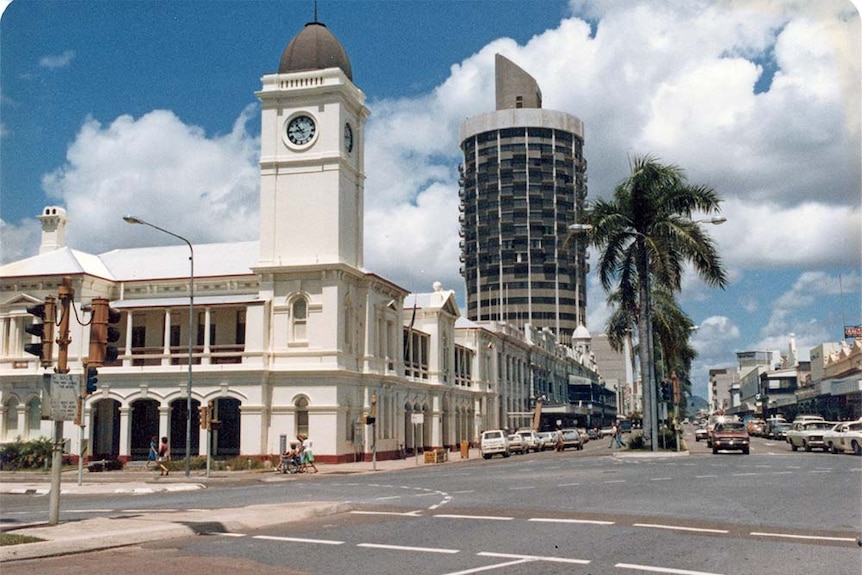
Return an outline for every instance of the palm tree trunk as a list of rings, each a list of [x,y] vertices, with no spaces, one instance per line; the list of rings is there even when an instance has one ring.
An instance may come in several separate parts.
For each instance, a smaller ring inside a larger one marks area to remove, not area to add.
[[[655,406],[655,390],[653,356],[653,347],[649,277],[648,257],[642,236],[638,241],[641,260],[639,286],[638,332],[639,340],[639,359],[641,371],[641,379],[643,399],[643,425],[644,443],[652,451],[656,451],[657,424]]]

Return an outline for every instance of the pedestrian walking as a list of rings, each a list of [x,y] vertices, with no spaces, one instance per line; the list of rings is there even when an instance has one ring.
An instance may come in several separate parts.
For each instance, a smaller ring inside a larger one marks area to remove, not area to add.
[[[616,423],[612,425],[612,431],[608,448],[612,448],[617,445],[618,441],[617,437],[619,432],[619,427]]]
[[[156,464],[158,457],[158,440],[157,436],[152,436],[149,446],[149,450],[145,467],[148,471],[152,466]]]
[[[618,422],[615,427],[614,439],[616,446],[621,448],[624,447],[624,443],[622,440],[622,429]]]
[[[555,445],[555,451],[560,452],[564,451],[564,446],[562,430],[558,427],[556,430]]]
[[[312,443],[305,434],[300,434],[296,437],[299,441],[299,452],[302,470],[307,472],[309,466],[313,469],[316,474],[319,471],[316,466],[312,447]]]
[[[157,462],[161,470],[160,476],[167,476],[170,470],[166,467],[165,463],[171,459],[170,450],[167,437],[162,437],[158,450],[158,457]]]

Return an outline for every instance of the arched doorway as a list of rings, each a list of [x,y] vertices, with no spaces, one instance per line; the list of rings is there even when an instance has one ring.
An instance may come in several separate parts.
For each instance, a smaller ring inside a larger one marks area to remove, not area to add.
[[[8,399],[4,405],[5,409],[4,426],[2,440],[9,442],[15,441],[19,438],[18,425],[18,407],[19,403],[17,398],[13,397]]]
[[[219,422],[218,429],[212,432],[212,443],[211,456],[220,458],[227,459],[240,456],[241,432],[240,401],[233,398],[220,398],[213,401],[214,412],[212,417]]]
[[[154,436],[159,437],[160,433],[159,426],[159,402],[152,399],[141,399],[131,403],[130,418],[130,453],[131,460],[146,460],[148,455],[150,439]]]
[[[179,398],[170,403],[171,410],[170,421],[170,446],[172,457],[175,459],[185,454],[187,422],[187,398]],[[199,408],[201,403],[193,398],[192,403],[191,438],[189,454],[196,455],[200,454],[200,415]]]
[[[118,401],[111,399],[102,399],[90,404],[92,428],[90,452],[92,460],[111,459],[118,459],[120,450],[120,405]]]

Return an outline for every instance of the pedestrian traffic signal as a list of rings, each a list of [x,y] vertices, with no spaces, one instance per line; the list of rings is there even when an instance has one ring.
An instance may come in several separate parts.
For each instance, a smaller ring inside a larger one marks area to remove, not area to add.
[[[90,342],[88,364],[94,367],[100,367],[107,363],[116,361],[118,357],[118,349],[114,346],[109,344],[118,341],[120,337],[120,331],[111,325],[119,322],[121,316],[119,311],[109,307],[109,301],[104,298],[93,298],[92,303],[92,317],[90,329]]]
[[[94,367],[88,367],[86,371],[85,397],[93,393],[97,390],[98,382],[98,370]]]
[[[43,367],[50,367],[53,363],[53,349],[56,314],[55,297],[47,296],[44,302],[27,307],[27,312],[40,320],[24,328],[26,332],[40,338],[40,343],[25,344],[25,351],[30,354],[38,356]]]

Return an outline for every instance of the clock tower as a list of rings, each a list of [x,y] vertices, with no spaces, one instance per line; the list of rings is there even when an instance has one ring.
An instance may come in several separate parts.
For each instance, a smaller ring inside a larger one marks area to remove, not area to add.
[[[283,52],[277,74],[264,75],[262,89],[256,94],[261,103],[260,206],[260,267],[273,267],[344,264],[360,269],[363,265],[364,151],[363,142],[364,124],[369,112],[364,104],[365,96],[353,83],[350,62],[344,49],[327,27],[315,19],[294,37]]]

